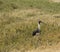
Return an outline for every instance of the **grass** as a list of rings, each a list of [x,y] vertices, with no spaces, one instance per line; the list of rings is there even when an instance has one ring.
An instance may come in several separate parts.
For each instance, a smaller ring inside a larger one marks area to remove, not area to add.
[[[40,0],[31,0],[33,1],[29,0],[16,0],[18,1],[14,0],[13,1],[11,0],[0,0],[1,7],[0,8],[0,52],[8,52],[13,50],[14,49],[20,50],[22,52],[26,52],[28,50],[35,49],[41,46],[50,46],[58,44],[60,42],[60,38],[59,31],[60,33],[60,28],[59,23],[60,25],[59,21],[60,23],[60,19],[55,18],[55,13],[59,14],[58,13],[60,12],[59,10],[60,6],[59,8],[59,3],[48,2],[47,0],[44,1]],[[41,31],[42,29],[41,34],[38,34],[40,35],[34,37],[32,36],[32,32],[37,26],[37,22],[39,19],[46,23],[47,24],[43,24],[42,22],[41,27]],[[51,12],[52,14],[49,13]]]
[[[1,11],[7,11],[17,9],[22,9],[33,8],[37,8],[46,12],[50,13],[54,12],[52,13],[60,13],[60,3],[56,3],[50,2],[47,0],[41,1],[43,0],[31,0],[33,1],[27,0],[16,0],[18,1],[14,0],[13,1],[11,0],[0,0],[0,5],[1,3],[0,10]],[[6,4],[6,2],[7,2],[7,3]]]

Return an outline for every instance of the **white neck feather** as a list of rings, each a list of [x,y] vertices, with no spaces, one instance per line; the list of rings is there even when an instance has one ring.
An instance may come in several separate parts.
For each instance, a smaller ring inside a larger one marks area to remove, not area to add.
[[[38,28],[40,31],[40,24],[38,22]]]

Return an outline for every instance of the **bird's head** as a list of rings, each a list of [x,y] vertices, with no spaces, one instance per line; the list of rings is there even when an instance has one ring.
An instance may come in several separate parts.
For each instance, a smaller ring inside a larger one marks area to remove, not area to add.
[[[46,24],[46,23],[39,20],[38,23],[40,24],[41,23]]]
[[[38,21],[39,24],[43,22],[42,21]]]

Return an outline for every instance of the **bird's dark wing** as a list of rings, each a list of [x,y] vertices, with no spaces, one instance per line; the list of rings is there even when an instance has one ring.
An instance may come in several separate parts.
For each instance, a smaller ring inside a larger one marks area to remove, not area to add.
[[[32,35],[35,36],[37,34],[35,33],[40,33],[40,31],[37,27],[37,29],[33,31]]]
[[[32,35],[35,36],[36,34],[36,30],[32,32]]]

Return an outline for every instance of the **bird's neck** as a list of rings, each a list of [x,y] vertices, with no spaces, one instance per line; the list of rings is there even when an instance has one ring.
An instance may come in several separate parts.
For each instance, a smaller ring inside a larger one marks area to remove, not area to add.
[[[40,31],[40,24],[38,22],[38,28]]]

